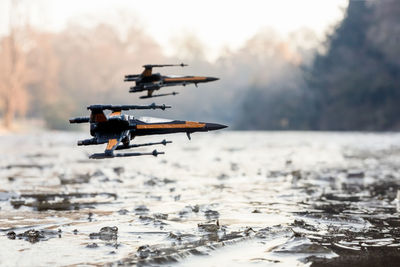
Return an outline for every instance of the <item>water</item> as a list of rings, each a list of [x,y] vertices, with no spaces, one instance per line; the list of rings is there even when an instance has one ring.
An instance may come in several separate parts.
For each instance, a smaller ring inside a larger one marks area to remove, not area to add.
[[[218,133],[193,134],[192,141],[188,141],[184,134],[167,136],[174,143],[156,148],[160,151],[165,151],[167,155],[99,160],[88,160],[88,154],[103,151],[104,146],[76,147],[76,141],[87,137],[85,133],[44,132],[31,135],[7,135],[1,137],[2,154],[0,158],[0,233],[0,264],[10,266],[94,264],[129,265],[133,264],[193,266],[250,265],[273,266],[340,266],[346,264],[370,266],[395,263],[400,259],[399,202],[397,198],[399,184],[400,134],[390,134],[290,132],[236,132],[222,131]],[[142,143],[162,140],[165,136],[138,138],[134,142]],[[152,151],[151,147],[136,151]]]

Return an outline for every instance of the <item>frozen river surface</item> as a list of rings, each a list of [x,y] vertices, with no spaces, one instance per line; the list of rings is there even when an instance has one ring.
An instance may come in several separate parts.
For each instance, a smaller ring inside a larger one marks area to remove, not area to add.
[[[1,154],[0,159],[0,266],[122,265],[223,266],[247,265],[258,266],[341,266],[345,265],[364,266],[396,265],[400,260],[400,221],[397,194],[400,183],[400,134],[386,134],[291,132],[237,132],[223,131],[219,133],[193,134],[191,142],[183,135],[165,136],[174,143],[156,148],[167,153],[156,158],[150,156],[101,160],[88,160],[89,153],[104,151],[104,145],[78,148],[75,141],[89,137],[84,133],[43,132],[30,135],[4,135],[0,137]],[[165,137],[135,138],[138,143],[161,140]],[[152,151],[153,148],[143,148],[136,151]]]

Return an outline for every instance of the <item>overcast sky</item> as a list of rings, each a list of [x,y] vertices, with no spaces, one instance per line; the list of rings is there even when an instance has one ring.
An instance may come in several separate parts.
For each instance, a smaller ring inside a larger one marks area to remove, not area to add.
[[[0,33],[7,33],[11,1],[20,2],[17,14],[22,14],[30,24],[40,28],[52,31],[60,31],[70,23],[80,24],[90,26],[103,22],[115,25],[122,32],[131,25],[136,25],[140,26],[161,45],[167,55],[173,52],[173,42],[183,34],[190,34],[195,36],[208,48],[210,60],[216,57],[223,48],[236,49],[261,29],[271,28],[283,36],[300,29],[305,28],[313,30],[318,38],[322,39],[326,31],[339,20],[343,18],[343,11],[348,5],[348,0],[205,0],[200,1],[180,0],[62,0],[37,0],[33,1],[21,0],[0,0]]]

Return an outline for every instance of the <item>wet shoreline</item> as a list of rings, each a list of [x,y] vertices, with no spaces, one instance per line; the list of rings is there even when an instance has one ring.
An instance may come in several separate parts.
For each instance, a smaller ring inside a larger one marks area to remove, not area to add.
[[[0,262],[10,266],[92,264],[131,265],[173,264],[216,265],[228,263],[232,265],[252,264],[285,266],[308,264],[312,266],[339,266],[353,264],[359,266],[376,266],[396,263],[400,257],[400,221],[397,194],[400,184],[399,164],[400,154],[400,134],[389,134],[278,132],[225,132],[220,134],[194,135],[190,143],[181,135],[170,136],[174,142],[171,146],[159,147],[167,154],[157,158],[149,157],[95,161],[88,160],[86,155],[102,148],[98,146],[82,149],[74,144],[84,133],[49,133],[30,135],[4,136],[1,141],[5,152],[0,158],[0,171],[3,182],[0,191],[0,242],[9,250],[0,252]],[[156,141],[161,138],[153,137],[145,141]]]

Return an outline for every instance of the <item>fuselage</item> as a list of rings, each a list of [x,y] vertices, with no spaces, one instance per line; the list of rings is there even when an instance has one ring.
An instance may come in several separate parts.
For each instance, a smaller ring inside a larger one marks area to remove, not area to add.
[[[161,87],[168,86],[172,86],[192,84],[203,83],[218,80],[218,78],[201,76],[163,76],[158,73],[156,73],[149,76],[143,76],[136,80],[135,83],[136,85],[133,87],[134,91],[138,91],[149,90],[149,89],[154,90],[160,89]]]
[[[189,133],[214,130],[225,128],[227,126],[211,123],[198,122],[175,120],[158,119],[152,118],[154,122],[146,122],[145,120],[137,119],[132,116],[123,114],[119,116],[113,117],[104,122],[92,122],[90,132],[92,136],[102,139],[117,136],[124,131],[129,131],[131,140],[136,136],[154,135],[162,134],[181,133],[179,132]]]

